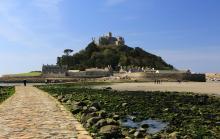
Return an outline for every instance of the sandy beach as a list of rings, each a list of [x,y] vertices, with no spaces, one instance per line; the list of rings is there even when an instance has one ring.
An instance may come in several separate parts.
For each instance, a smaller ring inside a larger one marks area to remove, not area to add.
[[[148,83],[115,83],[111,85],[107,85],[97,86],[94,88],[99,88],[110,87],[115,90],[119,90],[121,91],[125,90],[134,91],[172,91],[183,92],[187,92],[202,93],[212,95],[216,95],[220,96],[220,82],[203,82],[205,83],[197,82],[184,82],[180,83],[174,82],[164,82],[160,84]]]

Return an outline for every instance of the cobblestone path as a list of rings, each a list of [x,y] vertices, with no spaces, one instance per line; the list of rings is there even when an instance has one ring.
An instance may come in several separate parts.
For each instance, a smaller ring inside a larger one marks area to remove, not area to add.
[[[16,93],[10,98],[4,102],[0,106],[0,139],[74,139],[78,137],[78,132],[76,126],[80,126],[77,122],[73,117],[70,112],[69,112],[55,100],[46,93],[35,88],[30,86],[27,87],[19,86],[16,89]],[[82,139],[85,137],[81,138]]]

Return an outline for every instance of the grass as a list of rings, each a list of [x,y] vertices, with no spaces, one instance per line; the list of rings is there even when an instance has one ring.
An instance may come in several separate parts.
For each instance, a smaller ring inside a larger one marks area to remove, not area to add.
[[[98,101],[102,104],[102,108],[110,115],[118,114],[122,118],[128,115],[135,115],[138,121],[144,120],[150,118],[154,119],[158,119],[169,123],[169,127],[165,130],[159,133],[159,138],[174,132],[178,132],[178,138],[187,138],[204,139],[208,138],[212,139],[216,138],[220,138],[220,127],[218,123],[220,122],[220,98],[212,96],[189,93],[167,92],[154,92],[132,91],[125,91],[99,90],[95,89],[85,88],[85,83],[82,87],[78,82],[78,84],[58,85],[38,86],[39,88],[48,92],[51,94],[63,95],[67,95],[71,94],[73,96],[69,99],[73,102],[76,101],[81,101],[88,100],[92,102],[94,101]],[[125,107],[122,107],[123,102],[129,104]],[[80,113],[76,115],[76,117],[80,117]]]
[[[32,76],[36,77],[34,76],[38,77],[36,76],[41,76],[41,72],[29,72],[27,73],[12,74],[8,76],[15,77],[19,77],[21,76],[26,77],[30,76],[34,77]]]
[[[15,90],[15,88],[13,87],[1,87],[0,85],[0,103],[1,103],[12,95],[14,94]]]

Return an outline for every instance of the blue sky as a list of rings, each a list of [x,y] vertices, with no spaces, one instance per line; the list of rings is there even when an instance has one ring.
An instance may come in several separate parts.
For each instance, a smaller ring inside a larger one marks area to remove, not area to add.
[[[180,69],[191,69],[196,72],[220,72],[220,1],[218,0],[0,0],[0,7],[0,74],[15,73],[36,70],[41,70],[42,64],[55,64],[57,56],[61,55],[65,48],[71,48],[76,52],[85,47],[90,42],[92,37],[97,37],[110,31],[117,36],[124,36],[127,45],[134,47],[142,47],[147,51],[159,55],[169,63]]]

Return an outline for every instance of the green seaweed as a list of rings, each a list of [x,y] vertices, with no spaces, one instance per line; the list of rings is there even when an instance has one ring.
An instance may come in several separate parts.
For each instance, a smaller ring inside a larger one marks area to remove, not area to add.
[[[15,88],[13,87],[4,87],[0,86],[0,103],[1,103],[12,95],[14,94],[15,90]]]
[[[178,134],[178,138],[216,138],[220,138],[220,99],[219,97],[204,95],[206,94],[198,94],[183,92],[161,92],[157,91],[155,92],[147,91],[149,92],[137,91],[118,91],[102,89],[95,89],[87,88],[85,84],[81,85],[79,84],[59,85],[37,86],[39,88],[52,94],[63,95],[72,94],[71,101],[81,101],[85,100],[94,101],[98,101],[102,104],[102,109],[111,115],[117,114],[121,117],[125,117],[127,115],[132,115],[136,116],[136,120],[139,121],[144,120],[150,118],[154,119],[158,119],[169,123],[169,127],[163,131],[158,134],[162,135],[169,135],[170,133],[177,132]],[[124,103],[128,103],[123,108],[122,104]],[[81,117],[79,113],[77,117]]]

